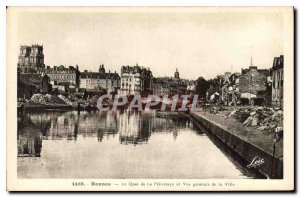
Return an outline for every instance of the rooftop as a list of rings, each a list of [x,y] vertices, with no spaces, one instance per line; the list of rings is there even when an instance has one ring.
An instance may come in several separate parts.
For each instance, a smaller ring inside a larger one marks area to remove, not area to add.
[[[112,79],[119,80],[120,78],[119,74],[117,73],[107,73],[91,72],[82,72],[81,74],[81,78],[86,78],[101,79]]]

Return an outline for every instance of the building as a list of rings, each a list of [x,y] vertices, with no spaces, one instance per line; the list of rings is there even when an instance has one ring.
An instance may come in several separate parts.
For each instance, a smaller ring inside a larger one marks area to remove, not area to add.
[[[254,69],[252,68],[255,68],[257,72],[258,72],[265,75],[265,76],[269,76],[270,74],[270,70],[268,69],[257,69],[257,67],[252,65],[250,66],[248,67],[250,68],[244,69],[242,67],[241,72],[242,75],[247,73],[252,70]]]
[[[18,80],[17,87],[17,97],[20,98],[24,98],[29,99],[31,98],[33,94],[37,93],[48,94],[46,93],[51,93],[52,87],[52,85],[50,83],[50,79],[46,74],[36,73],[22,73],[18,72],[18,77],[17,75]]]
[[[187,89],[189,80],[181,79],[180,78],[179,73],[177,68],[174,74],[174,77],[158,77],[153,79],[153,94],[155,95],[162,96],[166,95],[169,96],[178,95],[182,95],[187,93]],[[191,83],[189,87],[190,89],[190,94],[192,89],[195,89],[195,84]]]
[[[214,103],[218,102],[218,103],[222,101],[221,98],[222,86],[224,80],[224,76],[222,75],[217,75],[216,77],[208,81],[209,87],[206,92],[206,99],[208,100],[212,103]]]
[[[189,80],[187,83],[187,94],[191,94],[192,95],[196,93],[196,81],[192,80]]]
[[[250,66],[249,69],[242,69],[242,73],[240,77],[239,78],[239,86],[240,98],[244,99],[248,99],[249,101],[253,98],[261,98],[265,99],[266,98],[267,86],[267,78],[270,74],[270,70],[266,69],[262,69],[260,70],[255,66]]]
[[[136,95],[147,96],[148,94],[152,94],[153,90],[153,78],[151,70],[149,68],[147,69],[136,64],[136,66],[122,66],[121,71],[121,87],[118,93],[121,95]]]
[[[166,78],[160,77],[162,78],[153,78],[153,94],[155,95],[162,96],[166,95],[170,95],[170,84],[168,80],[168,78],[164,77]]]
[[[226,105],[237,105],[239,101],[243,104],[247,104],[251,101],[251,104],[261,104],[270,105],[271,99],[271,93],[268,81],[270,80],[271,74],[270,69],[257,69],[257,67],[253,66],[252,57],[250,67],[245,69],[241,68],[241,73],[234,73],[232,74],[228,72],[225,73],[224,76],[222,74],[221,87],[221,95],[220,97],[222,102]],[[257,97],[259,99],[253,99]]]
[[[52,89],[52,86],[50,82],[50,78],[51,77],[47,76],[47,74],[42,74],[41,77],[40,87],[39,90],[40,88],[40,93],[45,94],[51,93]]]
[[[223,101],[225,105],[228,105],[230,101],[229,100],[231,99],[229,99],[231,88],[231,82],[230,80],[231,72],[225,72],[223,76],[222,74],[223,79],[222,80],[221,93],[220,97],[221,95],[221,100]]]
[[[52,68],[51,69],[48,65],[44,72],[50,77],[50,82],[53,86],[53,88],[61,86],[67,86],[73,88],[77,88],[79,87],[80,79],[80,72],[77,65],[76,64],[76,68],[73,66],[66,67],[62,65],[58,66],[55,66]]]
[[[283,83],[284,75],[283,71],[284,67],[284,57],[285,56],[281,55],[278,57],[274,57],[272,71],[272,105],[278,107],[283,107]]]
[[[236,94],[239,94],[239,78],[241,74],[237,72],[233,73],[229,78],[230,84],[232,87],[232,88]]]
[[[105,70],[103,63],[101,66],[100,64],[99,71],[97,72],[88,72],[86,69],[85,71],[81,73],[80,82],[80,89],[84,89],[88,91],[100,91],[104,90],[108,92],[109,93],[117,93],[118,89],[120,89],[120,76],[116,72],[112,73],[109,70],[108,74]]]
[[[38,44],[29,46],[24,45],[20,47],[20,53],[18,57],[18,63],[17,65],[19,72],[26,73],[36,73],[39,71],[43,70],[45,67],[44,62],[43,45],[36,45]]]
[[[224,76],[224,78],[222,82],[221,95],[222,95],[221,98],[224,104],[227,105],[237,105],[237,102],[240,97],[239,85],[239,81],[240,73],[232,73],[226,72]]]
[[[166,95],[169,96],[178,95],[182,95],[187,93],[187,89],[189,80],[181,79],[180,79],[178,70],[177,68],[174,74],[174,77],[158,77],[153,79],[153,94],[155,95],[162,96]],[[191,90],[195,88],[195,84],[191,83],[189,87],[190,89]]]
[[[179,73],[177,67],[176,70],[174,74],[174,78],[176,79],[180,79]]]

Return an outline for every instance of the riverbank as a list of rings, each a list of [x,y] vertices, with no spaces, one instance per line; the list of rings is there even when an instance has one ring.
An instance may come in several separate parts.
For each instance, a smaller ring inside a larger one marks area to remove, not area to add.
[[[247,127],[232,117],[225,117],[206,111],[201,112],[190,112],[191,116],[212,134],[218,138],[231,149],[249,164],[253,163],[253,161],[257,161],[259,165],[253,166],[258,172],[266,177],[275,178],[283,178],[283,139],[280,140],[275,143],[275,150],[274,147],[274,131],[263,131],[256,129],[258,128]]]

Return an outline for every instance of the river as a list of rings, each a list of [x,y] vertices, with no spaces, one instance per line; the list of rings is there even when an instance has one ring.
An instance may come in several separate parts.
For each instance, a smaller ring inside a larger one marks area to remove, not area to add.
[[[203,129],[198,127],[190,118],[157,118],[154,111],[144,112],[113,111],[103,112],[51,111],[42,112],[28,112],[18,116],[18,166],[17,170],[18,178],[79,178],[112,179],[118,178],[175,179],[235,178],[233,179],[256,178],[252,174],[247,172],[239,163],[213,142]]]

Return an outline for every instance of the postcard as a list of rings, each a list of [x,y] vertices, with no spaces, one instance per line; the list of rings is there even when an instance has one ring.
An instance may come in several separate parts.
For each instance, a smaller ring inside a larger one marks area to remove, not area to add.
[[[294,7],[7,7],[7,191],[294,191],[294,186],[294,45]]]

